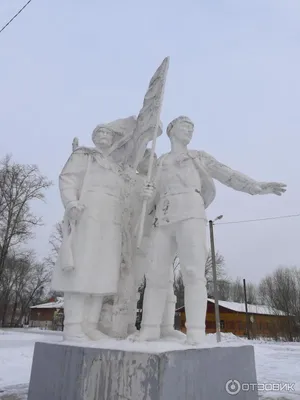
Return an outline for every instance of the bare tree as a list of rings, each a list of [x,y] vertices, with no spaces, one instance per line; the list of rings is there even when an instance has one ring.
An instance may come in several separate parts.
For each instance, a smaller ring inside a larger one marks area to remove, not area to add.
[[[56,256],[58,255],[59,249],[62,241],[63,235],[62,227],[62,223],[57,223],[55,226],[54,232],[52,233],[50,237],[49,242],[51,246],[51,250],[54,254]]]
[[[250,282],[246,282],[247,300],[248,303],[251,304],[259,304],[258,293],[258,289],[256,285],[254,283]]]
[[[33,262],[27,272],[26,284],[21,283],[16,292],[17,297],[19,301],[19,305],[20,309],[17,324],[21,324],[20,323],[23,317],[29,314],[30,306],[34,305],[43,301],[48,290],[48,286],[50,281],[51,275],[49,269],[45,263]]]
[[[32,205],[35,200],[44,200],[45,190],[50,187],[51,182],[41,175],[36,165],[26,165],[15,163],[11,156],[7,156],[0,161],[0,305],[2,325],[6,323],[9,317],[12,323],[20,314],[20,309],[27,309],[34,295],[29,297],[26,302],[23,301],[25,294],[30,292],[30,288],[37,284],[37,288],[33,289],[35,293],[40,291],[41,284],[40,281],[45,281],[45,271],[44,276],[41,280],[39,268],[32,251],[21,248],[30,239],[34,236],[34,228],[42,224],[41,218],[35,216],[32,212]]]
[[[225,295],[228,281],[225,269],[225,261],[223,256],[218,252],[216,252],[216,257],[215,255],[216,263],[217,285],[218,290],[219,294],[219,298],[224,300]],[[207,258],[205,268],[205,275],[207,282],[207,286],[208,296],[213,298],[214,296],[213,276],[213,272],[211,252],[210,251]]]
[[[46,264],[37,262],[32,251],[24,252],[21,256],[11,255],[6,259],[6,267],[3,273],[1,283],[0,302],[1,318],[2,326],[9,324],[13,325],[21,323],[23,317],[29,313],[30,306],[43,300],[50,278],[50,272]]]
[[[220,280],[226,278],[225,265],[225,261],[223,256],[218,252],[216,252],[216,256],[215,257],[216,261],[216,265],[217,279]],[[208,285],[211,285],[213,282],[213,278],[212,261],[211,252],[209,252],[206,262],[205,267],[205,275]]]
[[[244,303],[245,299],[244,292],[244,288],[242,280],[239,276],[235,281],[230,282],[230,295],[229,297],[230,301],[241,303]],[[256,285],[250,282],[246,282],[247,299],[247,303],[250,304],[259,304],[258,293]]]
[[[62,241],[63,236],[62,227],[62,223],[57,223],[54,227],[53,231],[51,234],[49,239],[50,249],[49,255],[45,258],[45,263],[48,267],[50,271],[53,271],[53,269],[57,261],[59,251]],[[52,298],[63,297],[63,292],[59,292],[50,290],[48,293],[48,297]],[[105,301],[106,302],[111,301],[111,297],[107,297]]]
[[[230,295],[230,300],[234,302],[241,303],[245,302],[244,301],[244,292],[243,285],[241,281],[241,278],[237,277],[236,280],[231,282]]]
[[[48,256],[45,260],[48,265],[52,268],[55,264],[57,259],[63,236],[62,227],[62,223],[57,223],[54,227],[54,229],[50,236],[49,240],[50,248],[50,252]]]
[[[228,301],[232,300],[231,299],[230,297],[231,287],[231,283],[228,279],[224,278],[226,279],[219,279],[217,282],[218,291],[219,295],[219,300]]]
[[[0,163],[0,280],[5,270],[5,264],[11,250],[16,251],[20,244],[25,244],[28,240],[34,236],[34,228],[41,224],[41,219],[32,214],[31,209],[32,202],[35,200],[44,200],[44,191],[51,186],[51,182],[41,175],[36,165],[24,165],[13,162],[11,156],[6,156]]]
[[[291,341],[297,337],[299,341],[300,331],[300,270],[295,267],[286,267],[280,266],[274,273],[267,276],[261,281],[259,288],[259,294],[263,302],[273,310],[274,314],[282,314],[282,311],[287,318],[281,319],[286,324],[277,328],[279,329],[283,329],[283,333],[287,339]]]

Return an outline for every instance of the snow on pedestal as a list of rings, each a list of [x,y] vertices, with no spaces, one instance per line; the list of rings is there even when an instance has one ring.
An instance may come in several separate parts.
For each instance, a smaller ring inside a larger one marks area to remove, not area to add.
[[[219,346],[193,347],[171,342],[159,342],[138,343],[125,340],[119,341],[111,339],[97,345],[93,342],[85,343],[84,346],[63,343],[36,343],[33,361],[29,391],[28,400],[165,400],[200,400],[233,399],[230,391],[238,389],[243,383],[252,384],[257,384],[254,357],[254,351],[252,346],[229,345],[225,343]],[[235,394],[234,398],[240,400],[258,400],[257,390],[250,390],[244,391],[240,388],[239,392]]]

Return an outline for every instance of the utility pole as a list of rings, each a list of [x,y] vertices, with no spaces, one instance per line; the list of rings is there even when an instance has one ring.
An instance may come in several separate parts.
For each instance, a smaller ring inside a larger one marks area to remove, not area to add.
[[[213,280],[214,292],[215,310],[216,332],[217,342],[221,342],[220,324],[219,303],[219,299],[217,283],[216,259],[215,255],[214,236],[213,225],[215,221],[220,219],[224,216],[222,215],[221,215],[214,219],[215,220],[210,220],[209,223],[210,236],[211,254],[212,264]]]
[[[247,337],[249,341],[250,339],[249,318],[247,302],[247,297],[246,284],[246,280],[244,279],[243,278],[244,295],[245,306],[246,316],[246,325]]]

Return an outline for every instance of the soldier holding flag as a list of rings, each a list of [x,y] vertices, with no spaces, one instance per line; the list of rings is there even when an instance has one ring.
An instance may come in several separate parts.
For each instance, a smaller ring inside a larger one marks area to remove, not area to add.
[[[142,158],[148,143],[161,133],[159,116],[168,66],[168,59],[165,59],[150,81],[149,88],[145,96],[143,106],[137,118],[131,117],[114,121],[110,123],[97,126],[92,135],[95,148],[78,147],[78,141],[73,143],[74,151],[60,174],[59,184],[62,201],[65,208],[64,225],[64,234],[58,260],[53,274],[52,285],[53,290],[64,292],[65,328],[64,337],[68,340],[100,340],[106,336],[97,329],[99,318],[103,303],[104,296],[120,293],[119,280],[121,264],[130,267],[132,257],[130,240],[131,236],[130,218],[127,199],[130,192],[130,177]],[[116,319],[117,325],[123,321]],[[84,315],[87,309],[89,315]]]

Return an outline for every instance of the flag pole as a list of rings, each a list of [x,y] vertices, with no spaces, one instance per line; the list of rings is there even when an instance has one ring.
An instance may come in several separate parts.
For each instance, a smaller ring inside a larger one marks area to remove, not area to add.
[[[166,57],[163,62],[167,65],[165,65],[165,75],[160,96],[160,100],[153,135],[151,151],[150,155],[149,162],[147,177],[147,181],[150,182],[152,177],[154,158],[155,153],[157,136],[160,123],[160,116],[161,112],[165,86],[166,76],[168,70],[169,64],[169,57]],[[139,229],[137,240],[137,248],[140,248],[141,243],[144,231],[144,227],[147,208],[148,200],[144,198],[143,202],[140,220]]]

